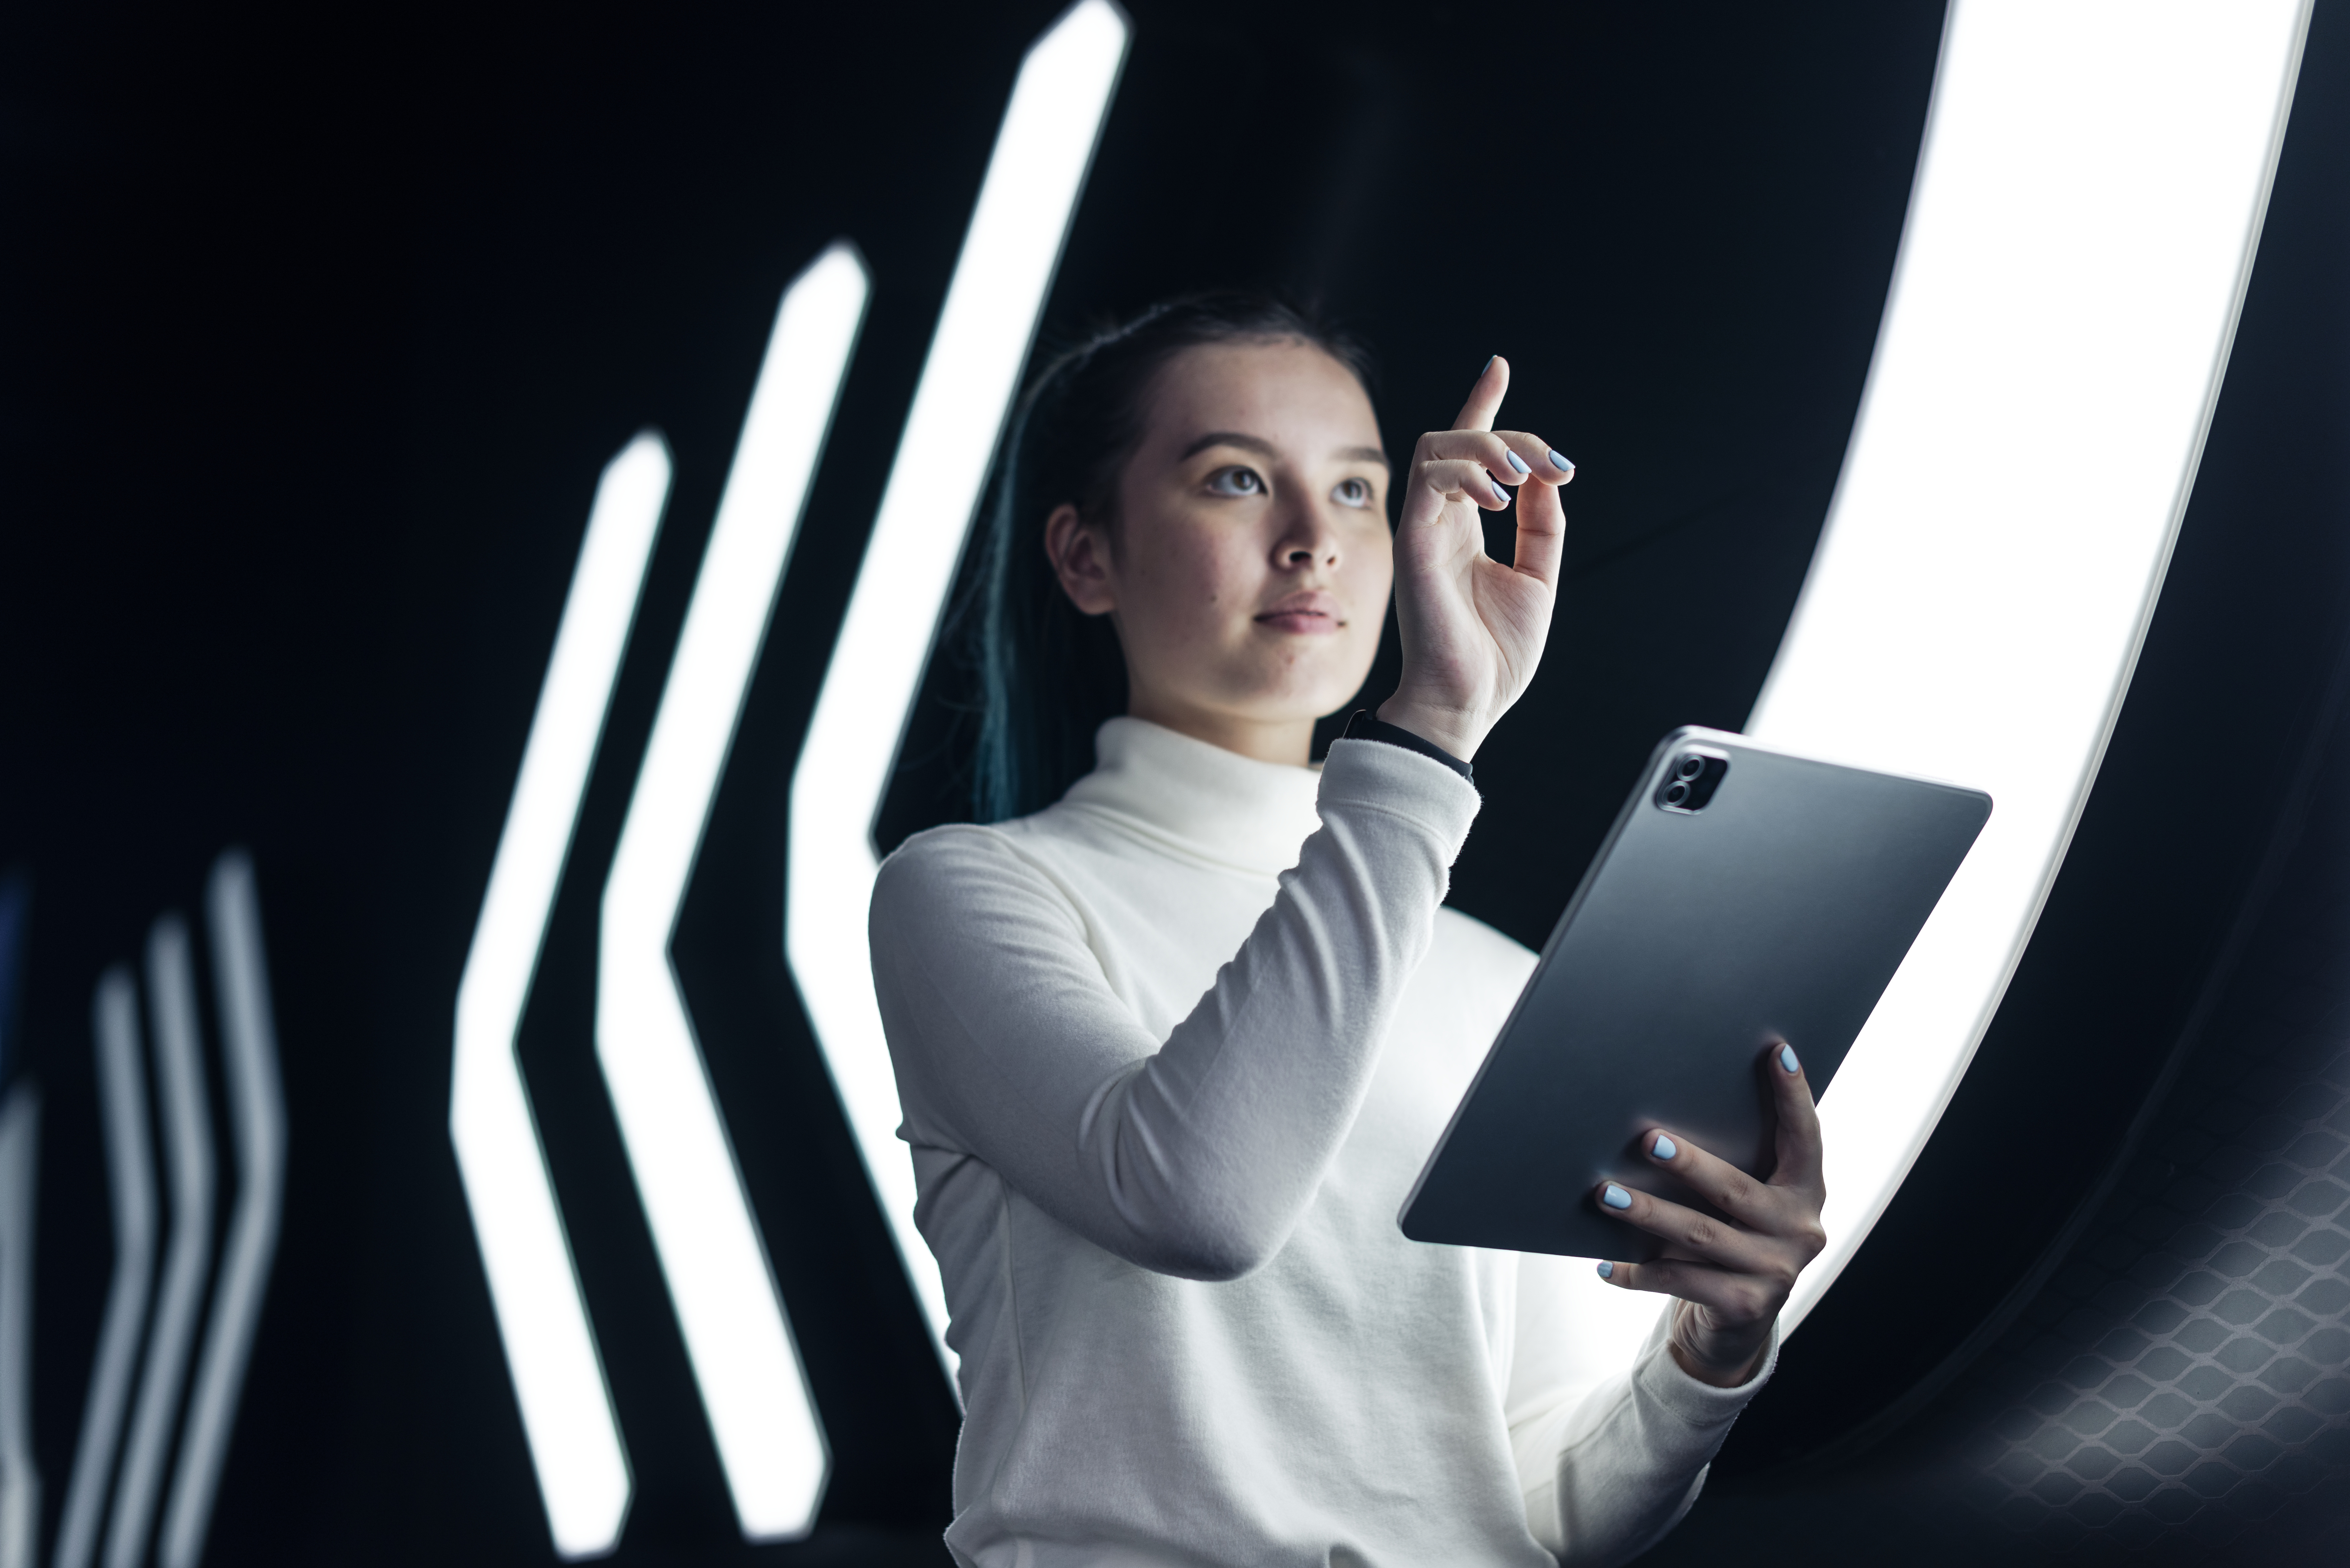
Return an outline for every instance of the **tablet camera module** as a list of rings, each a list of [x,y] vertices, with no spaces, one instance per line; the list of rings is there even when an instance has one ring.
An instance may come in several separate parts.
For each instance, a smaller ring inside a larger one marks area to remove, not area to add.
[[[1694,814],[1704,809],[1719,788],[1729,768],[1729,761],[1725,756],[1694,750],[1678,753],[1655,797],[1657,805],[1664,810],[1683,814]]]

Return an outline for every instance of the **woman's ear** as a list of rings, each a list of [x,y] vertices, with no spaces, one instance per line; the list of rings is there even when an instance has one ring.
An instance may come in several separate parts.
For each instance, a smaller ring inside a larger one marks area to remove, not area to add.
[[[1064,504],[1054,510],[1046,521],[1045,546],[1061,586],[1079,612],[1091,616],[1105,614],[1116,608],[1107,538],[1100,529],[1084,521],[1074,504]]]

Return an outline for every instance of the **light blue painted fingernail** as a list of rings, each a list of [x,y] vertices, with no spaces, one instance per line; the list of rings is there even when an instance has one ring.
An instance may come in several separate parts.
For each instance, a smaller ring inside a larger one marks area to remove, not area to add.
[[[1618,1185],[1611,1182],[1605,1185],[1601,1197],[1602,1203],[1610,1208],[1620,1210],[1628,1209],[1632,1201],[1629,1193]]]
[[[1481,377],[1483,373],[1488,373],[1498,361],[1499,356],[1495,355],[1489,358],[1487,364],[1481,372]]]
[[[1652,1156],[1661,1160],[1669,1160],[1675,1158],[1678,1152],[1676,1144],[1666,1135],[1659,1133],[1656,1137],[1652,1149]]]
[[[1506,505],[1510,499],[1510,492],[1498,480],[1491,481],[1497,498],[1502,504]]]
[[[1555,449],[1548,452],[1549,460],[1553,465],[1571,474],[1575,467],[1575,463]]]
[[[1615,1266],[1611,1262],[1601,1262],[1596,1264],[1597,1276],[1604,1280],[1612,1279]]]
[[[1520,474],[1531,473],[1531,467],[1513,451],[1506,451],[1505,455],[1509,463]]]
[[[1784,1071],[1791,1075],[1797,1073],[1800,1069],[1799,1062],[1791,1046],[1783,1044],[1779,1055],[1779,1061]]]

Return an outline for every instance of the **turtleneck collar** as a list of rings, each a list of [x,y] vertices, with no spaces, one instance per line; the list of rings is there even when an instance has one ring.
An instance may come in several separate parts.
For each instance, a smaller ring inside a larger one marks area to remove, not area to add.
[[[1153,837],[1169,840],[1199,857],[1269,876],[1295,866],[1302,844],[1320,825],[1316,805],[1320,776],[1315,769],[1261,762],[1141,720],[1118,716],[1103,724],[1097,735],[1097,767],[1070,788],[1062,804],[1111,816]]]

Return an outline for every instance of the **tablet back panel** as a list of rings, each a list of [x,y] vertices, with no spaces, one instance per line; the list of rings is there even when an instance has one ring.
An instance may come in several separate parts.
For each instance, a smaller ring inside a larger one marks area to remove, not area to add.
[[[1772,1041],[1794,1044],[1815,1090],[1823,1092],[1990,815],[1991,799],[1980,792],[1776,753],[1726,732],[1684,728],[1662,742],[1545,948],[1541,962],[1403,1210],[1402,1231],[1417,1241],[1638,1262],[1656,1255],[1659,1242],[1601,1211],[1592,1195],[1605,1179],[1704,1208],[1636,1151],[1643,1132],[1662,1126],[1760,1177],[1773,1168],[1773,1123],[1757,1059]],[[1710,800],[1696,813],[1668,809],[1662,796],[1691,752],[1728,760]]]

